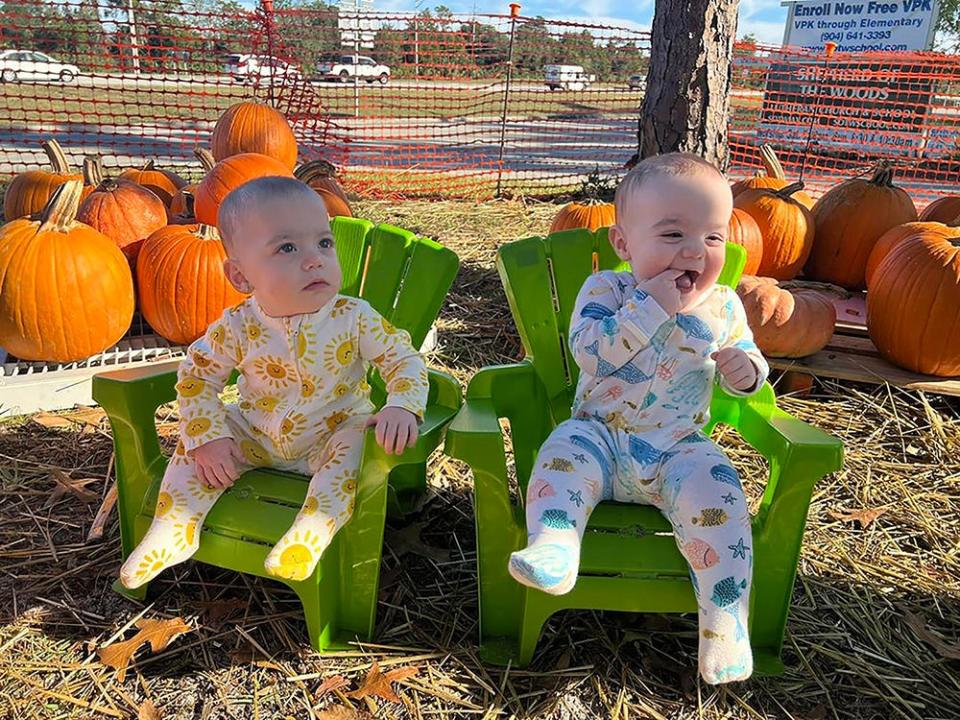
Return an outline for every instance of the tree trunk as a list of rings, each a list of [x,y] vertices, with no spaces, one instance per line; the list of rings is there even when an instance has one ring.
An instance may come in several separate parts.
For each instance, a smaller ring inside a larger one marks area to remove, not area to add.
[[[638,127],[638,149],[640,158],[671,151],[684,151],[698,154],[725,171],[728,160],[727,136],[732,54],[736,32],[738,0],[657,0],[652,29],[651,57]]]

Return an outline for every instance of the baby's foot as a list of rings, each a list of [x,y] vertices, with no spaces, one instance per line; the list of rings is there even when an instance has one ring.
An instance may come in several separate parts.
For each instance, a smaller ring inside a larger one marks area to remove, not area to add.
[[[706,664],[701,656],[701,666],[700,671],[703,678],[707,683],[714,685],[746,680],[752,675],[752,654],[749,648],[740,658],[733,662],[722,666]]]
[[[745,680],[751,676],[753,669],[752,651],[746,634],[740,632],[740,624],[733,622],[729,614],[723,613],[708,614],[704,613],[701,617],[701,625],[699,651],[699,664],[700,674],[707,683],[713,685]]]
[[[313,572],[329,542],[329,538],[312,530],[301,531],[295,524],[278,542],[269,554],[264,563],[266,572],[275,577],[293,581],[302,581],[309,577]]]
[[[185,561],[191,557],[199,546],[197,524],[189,521],[186,523],[154,525],[122,565],[119,574],[120,583],[126,588],[132,590],[149,582],[165,569]],[[183,538],[184,533],[180,532],[180,525],[185,525],[189,534],[189,538]]]
[[[574,548],[567,545],[555,543],[544,543],[527,547],[526,549],[511,554],[508,567],[511,576],[523,585],[554,595],[562,595],[571,591],[576,583],[579,561],[579,555]]]

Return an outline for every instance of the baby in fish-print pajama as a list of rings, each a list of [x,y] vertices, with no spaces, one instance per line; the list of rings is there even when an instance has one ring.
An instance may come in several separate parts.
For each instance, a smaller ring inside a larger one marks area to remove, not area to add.
[[[301,511],[264,562],[268,574],[295,582],[310,576],[337,530],[351,518],[366,427],[376,425],[376,438],[387,452],[401,452],[417,439],[417,422],[426,407],[428,383],[426,366],[405,331],[396,328],[363,300],[339,295],[341,275],[324,204],[312,189],[291,178],[253,180],[229,195],[220,211],[220,225],[230,257],[224,267],[232,283],[251,297],[225,312],[189,349],[178,371],[177,393],[180,412],[180,440],[165,472],[150,529],[121,567],[120,582],[129,589],[141,586],[167,567],[185,561],[198,549],[203,521],[219,497],[247,468],[270,467],[312,476]],[[376,413],[365,377],[370,362],[379,370],[388,394],[384,409]],[[238,370],[239,403],[223,403],[219,397],[233,370]]]
[[[540,449],[526,492],[527,548],[512,554],[508,570],[517,581],[552,594],[567,594],[576,583],[582,537],[592,510],[603,500],[653,505],[671,522],[679,549],[688,562],[699,608],[699,664],[701,676],[711,684],[744,679],[752,673],[752,657],[747,628],[752,559],[750,514],[737,472],[722,451],[704,433],[715,381],[730,394],[747,395],[762,388],[769,366],[753,342],[741,302],[732,289],[715,284],[724,261],[726,230],[732,207],[729,185],[712,166],[693,156],[675,153],[644,160],[621,183],[616,196],[618,224],[611,228],[610,241],[621,258],[632,263],[630,272],[603,271],[591,275],[580,290],[570,323],[569,348],[580,372],[571,418],[557,426]]]

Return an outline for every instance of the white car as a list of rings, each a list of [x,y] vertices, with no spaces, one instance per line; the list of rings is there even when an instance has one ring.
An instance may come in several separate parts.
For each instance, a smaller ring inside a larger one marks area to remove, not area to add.
[[[548,88],[552,90],[581,91],[586,89],[597,80],[595,75],[586,73],[583,67],[579,65],[545,65],[544,70],[544,81]]]
[[[317,66],[317,71],[322,77],[346,82],[355,77],[370,83],[377,81],[384,85],[389,81],[391,72],[389,67],[378,63],[372,58],[365,56],[344,55],[334,59],[320,62]]]
[[[224,73],[232,75],[237,82],[253,82],[257,80],[268,80],[272,78],[284,78],[299,79],[302,75],[297,67],[275,57],[241,54],[233,54],[227,56],[225,60]]]
[[[76,65],[60,62],[42,52],[21,50],[8,50],[0,52],[0,81],[7,83],[22,81],[46,81],[57,80],[64,83],[72,82],[80,73],[79,69]]]

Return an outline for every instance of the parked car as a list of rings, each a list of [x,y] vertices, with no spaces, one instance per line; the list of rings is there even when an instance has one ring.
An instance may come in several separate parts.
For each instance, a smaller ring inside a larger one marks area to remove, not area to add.
[[[544,69],[545,77],[545,84],[552,90],[567,90],[578,91],[586,89],[589,85],[596,81],[595,75],[587,74],[582,66],[576,65],[546,65]]]
[[[645,90],[645,75],[638,74],[634,74],[629,77],[628,82],[628,88],[631,90]]]
[[[388,66],[377,63],[373,58],[365,56],[342,55],[337,57],[324,60],[317,64],[317,71],[321,78],[338,80],[342,82],[346,82],[355,77],[370,83],[377,81],[384,85],[390,80],[391,71]]]
[[[0,81],[7,83],[22,81],[45,81],[58,80],[64,83],[72,82],[81,72],[76,65],[61,62],[42,52],[21,50],[7,50],[0,52]]]
[[[303,76],[298,68],[278,58],[267,56],[243,54],[231,54],[226,57],[225,61],[224,72],[233,76],[234,80],[238,82],[251,83],[258,80],[279,79],[283,78],[298,79]]]

